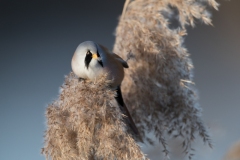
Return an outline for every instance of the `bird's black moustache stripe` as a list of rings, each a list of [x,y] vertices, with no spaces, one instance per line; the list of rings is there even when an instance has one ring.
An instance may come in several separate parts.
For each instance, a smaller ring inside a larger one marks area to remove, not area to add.
[[[103,67],[103,64],[101,59],[98,60],[98,61],[101,66]],[[98,53],[97,51],[97,56],[100,57],[99,51]]]
[[[90,63],[92,59],[92,53],[89,51],[88,51],[85,58],[85,65],[88,70],[88,68]],[[97,56],[99,57],[98,62],[103,68],[103,64],[99,53],[97,51]]]
[[[85,65],[88,70],[88,68],[90,63],[92,59],[92,53],[89,51],[88,51],[85,58]]]

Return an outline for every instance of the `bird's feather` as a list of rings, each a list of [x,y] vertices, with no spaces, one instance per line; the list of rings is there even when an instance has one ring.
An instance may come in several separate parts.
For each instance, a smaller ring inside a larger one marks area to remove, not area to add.
[[[139,135],[138,129],[137,128],[127,108],[123,100],[120,86],[118,86],[116,92],[117,92],[117,96],[115,98],[118,103],[120,107],[120,109],[122,112],[126,117],[124,117],[124,119],[128,124],[134,133],[134,134]]]
[[[121,58],[121,57],[116,54],[109,51],[105,46],[101,45],[99,45],[104,52],[107,53],[111,54],[114,58],[120,62],[124,68],[129,68],[129,67],[126,61]]]
[[[126,61],[121,58],[121,57],[114,53],[112,53],[115,58],[121,63],[124,68],[129,68],[129,67]]]

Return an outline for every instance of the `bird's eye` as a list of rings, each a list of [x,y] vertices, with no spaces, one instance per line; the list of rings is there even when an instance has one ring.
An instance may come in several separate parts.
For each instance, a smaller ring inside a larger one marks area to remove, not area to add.
[[[88,49],[87,54],[87,55],[91,54],[91,53]]]

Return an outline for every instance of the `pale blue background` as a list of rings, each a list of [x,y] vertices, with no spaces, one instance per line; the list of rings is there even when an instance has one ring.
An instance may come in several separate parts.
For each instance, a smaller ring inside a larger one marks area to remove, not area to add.
[[[35,1],[19,0],[0,0],[0,112],[0,160],[42,160],[45,158],[39,153],[43,145],[43,135],[45,128],[45,119],[44,114],[47,104],[56,98],[58,94],[58,88],[63,82],[65,76],[71,71],[70,64],[71,57],[79,43],[86,40],[92,40],[100,42],[109,48],[113,48],[114,40],[113,32],[117,24],[117,19],[121,12],[123,6],[124,0],[103,0],[99,1],[95,0],[73,0],[69,1],[49,0],[39,0]],[[217,160],[222,158],[224,154],[233,143],[240,139],[240,54],[240,0],[227,1],[221,0],[220,12],[213,11],[213,23],[215,27],[206,26],[199,23],[195,29],[189,29],[189,34],[185,44],[192,56],[191,57],[195,66],[195,81],[200,94],[200,103],[204,109],[203,116],[204,120],[211,129],[215,146],[214,150],[210,150],[201,143],[197,145],[196,160]],[[152,159],[158,159],[159,149],[149,147],[145,148],[146,151]]]

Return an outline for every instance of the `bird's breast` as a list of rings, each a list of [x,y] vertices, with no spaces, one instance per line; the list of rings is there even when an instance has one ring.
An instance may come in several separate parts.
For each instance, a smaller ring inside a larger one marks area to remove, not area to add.
[[[91,64],[90,62],[89,68],[85,68],[85,71],[88,76],[88,77],[90,80],[94,80],[98,77],[106,73],[107,73],[107,72],[106,68],[102,67],[98,61],[93,59],[92,58]]]

